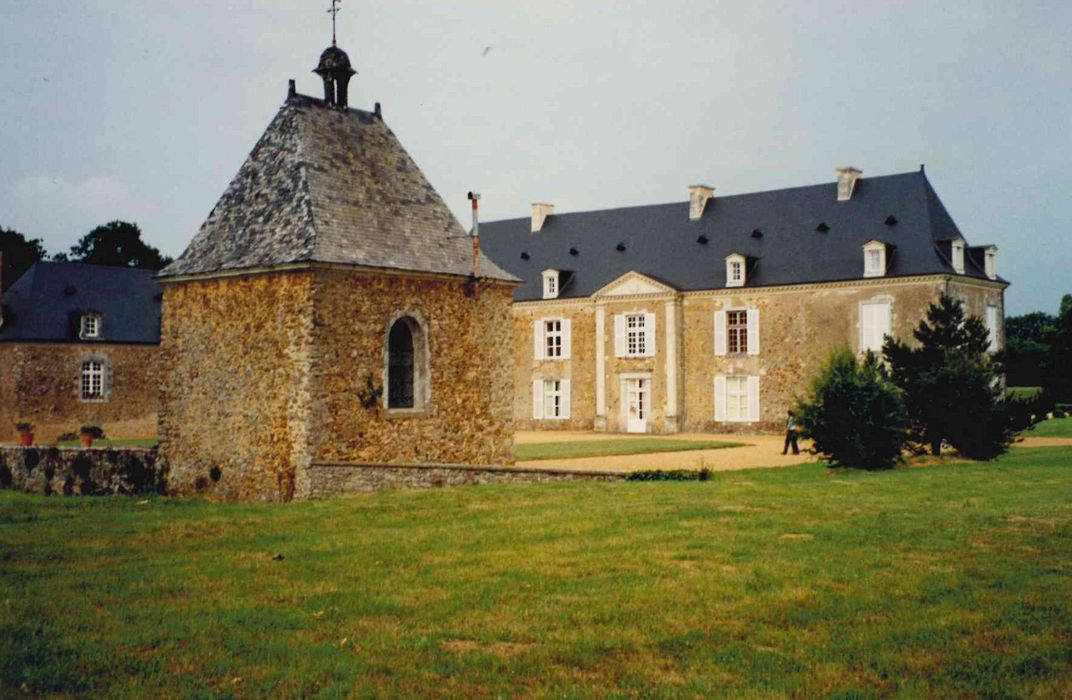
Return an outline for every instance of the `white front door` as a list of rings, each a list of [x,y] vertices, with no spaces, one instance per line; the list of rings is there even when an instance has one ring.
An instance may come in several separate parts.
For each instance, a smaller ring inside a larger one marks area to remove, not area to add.
[[[647,423],[650,401],[650,380],[641,378],[625,379],[625,398],[626,430],[630,433],[647,433]]]

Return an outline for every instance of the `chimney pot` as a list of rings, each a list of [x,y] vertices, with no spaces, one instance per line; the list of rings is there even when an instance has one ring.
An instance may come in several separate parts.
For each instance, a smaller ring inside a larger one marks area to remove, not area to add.
[[[376,102],[374,108],[374,114],[378,119],[382,120],[382,110],[380,102]]]
[[[837,167],[838,181],[838,202],[849,201],[853,194],[856,183],[862,174],[862,171],[852,166]]]
[[[547,218],[551,216],[554,212],[554,205],[550,203],[533,203],[532,206],[531,232],[535,233],[541,231]]]
[[[692,185],[689,187],[690,195],[690,212],[689,217],[692,222],[701,219],[708,201],[713,197],[714,188],[706,185]]]
[[[294,79],[290,79],[288,83],[288,98],[293,98],[296,94],[296,83]]]

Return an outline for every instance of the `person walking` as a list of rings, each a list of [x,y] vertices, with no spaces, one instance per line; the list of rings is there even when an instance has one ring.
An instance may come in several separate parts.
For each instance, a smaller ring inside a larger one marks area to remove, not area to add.
[[[789,409],[786,424],[786,435],[782,455],[786,455],[791,444],[794,455],[799,455],[799,450],[797,441],[798,437],[798,427],[794,412]]]

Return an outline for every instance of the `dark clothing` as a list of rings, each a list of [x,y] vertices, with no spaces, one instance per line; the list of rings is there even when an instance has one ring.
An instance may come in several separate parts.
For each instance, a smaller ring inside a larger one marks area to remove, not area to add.
[[[794,455],[799,455],[799,450],[797,442],[797,425],[795,417],[791,415],[787,417],[786,428],[786,436],[782,454],[786,455],[791,445]]]
[[[786,455],[791,444],[794,455],[799,455],[799,450],[797,442],[797,432],[795,428],[787,430],[785,441],[782,454]]]

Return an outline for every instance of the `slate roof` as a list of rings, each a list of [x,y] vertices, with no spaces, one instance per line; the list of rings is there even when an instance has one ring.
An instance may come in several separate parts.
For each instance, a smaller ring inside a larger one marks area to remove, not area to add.
[[[159,344],[162,290],[154,280],[154,271],[150,270],[56,262],[37,262],[18,279],[2,296],[3,323],[0,327],[0,342],[85,342]],[[94,341],[79,340],[81,316],[86,313],[101,314],[101,339]]]
[[[468,276],[472,267],[472,246],[467,234],[380,116],[369,112],[331,106],[318,99],[294,94],[285,102],[185,252],[158,276],[196,275],[305,262],[338,263],[389,269]],[[517,280],[485,258],[481,263],[481,276],[511,281]]]
[[[837,182],[710,199],[700,220],[690,222],[688,201],[549,216],[538,234],[530,232],[530,218],[481,223],[484,252],[503,268],[525,281],[515,292],[515,301],[542,299],[542,271],[549,268],[573,271],[572,279],[560,289],[560,298],[586,297],[632,269],[683,291],[725,288],[725,257],[736,252],[749,258],[747,287],[756,287],[860,279],[863,272],[863,245],[874,238],[894,246],[888,255],[888,277],[954,272],[948,254],[940,243],[962,235],[922,171],[857,180],[851,201],[837,202]],[[981,254],[966,255],[965,275],[986,280]],[[827,232],[816,230],[825,222]]]

